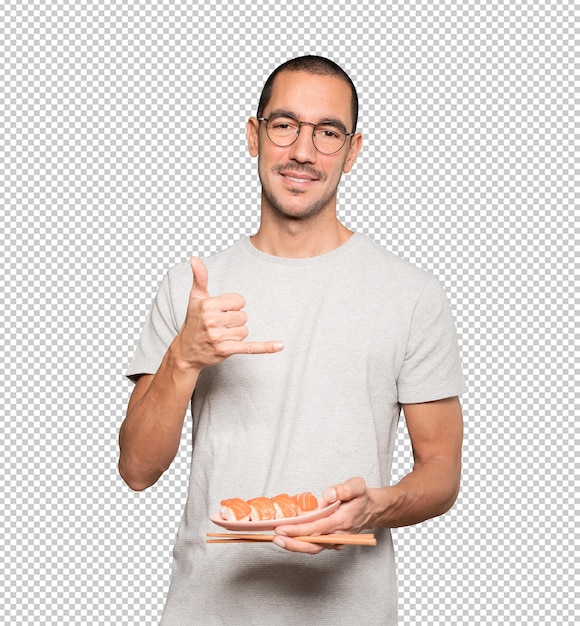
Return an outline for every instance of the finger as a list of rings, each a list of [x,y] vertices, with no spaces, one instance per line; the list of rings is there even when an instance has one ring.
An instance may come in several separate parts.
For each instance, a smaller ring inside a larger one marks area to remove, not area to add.
[[[240,313],[245,305],[245,299],[239,294],[232,293],[213,297],[205,296],[193,285],[191,293],[190,299],[202,298],[199,303],[200,307],[199,311],[202,314],[208,316],[208,322],[216,326],[230,325],[229,320],[230,312]],[[241,319],[241,315],[237,315],[236,319]],[[245,311],[240,314],[246,316]],[[246,317],[243,323],[248,320]]]
[[[207,328],[207,338],[210,344],[212,344],[217,347],[217,352],[223,356],[229,356],[231,352],[231,344],[242,342],[247,339],[249,332],[246,326],[242,325],[238,326],[224,326],[220,328]]]
[[[343,483],[335,485],[325,490],[322,495],[323,503],[330,504],[338,500],[345,502],[353,499],[364,494],[366,489],[366,484],[363,478],[358,477],[354,477]]]
[[[318,544],[313,544],[303,541],[297,540],[287,537],[276,537],[273,541],[275,544],[289,551],[314,555],[333,546]]]
[[[310,522],[299,524],[288,524],[279,526],[275,528],[276,534],[290,537],[305,536],[312,536],[330,534],[340,531],[342,523],[342,516],[339,515],[339,510],[322,519]]]
[[[285,534],[279,533],[279,529],[276,529],[276,536],[273,542],[282,547],[291,551],[301,552],[311,554],[317,554],[323,550],[341,550],[345,548],[346,544],[312,543],[299,539],[295,539],[291,536]],[[310,533],[311,536],[319,536],[329,533]],[[302,533],[296,536],[302,537],[307,535],[306,533]]]
[[[247,315],[244,311],[230,310],[224,313],[224,328],[234,328],[244,326],[248,320]]]
[[[201,259],[197,257],[192,257],[190,260],[190,264],[193,274],[193,283],[191,293],[191,297],[198,298],[206,298],[210,295],[207,290],[208,284],[208,271],[205,265]]]
[[[245,307],[245,299],[241,294],[235,293],[227,293],[216,297],[212,298],[212,305],[224,312],[229,311],[239,311]]]
[[[284,344],[280,341],[252,342],[235,341],[225,341],[220,346],[220,353],[224,356],[230,356],[236,354],[265,354],[278,352],[284,349]]]

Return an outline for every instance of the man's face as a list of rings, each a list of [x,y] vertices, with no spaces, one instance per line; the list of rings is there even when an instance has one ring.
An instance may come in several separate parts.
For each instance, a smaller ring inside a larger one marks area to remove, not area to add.
[[[362,144],[362,138],[360,134],[347,138],[346,143],[339,152],[328,156],[317,151],[312,140],[312,126],[303,125],[298,139],[290,146],[280,147],[272,143],[267,136],[265,121],[259,125],[255,117],[248,122],[247,135],[251,156],[259,155],[258,172],[262,187],[262,210],[268,210],[291,219],[305,219],[326,210],[336,211],[336,194],[342,173],[350,171]],[[283,72],[276,77],[272,94],[263,116],[267,118],[276,113],[290,114],[298,120],[316,123],[326,120],[339,120],[348,132],[352,131],[351,91],[347,83],[336,77],[311,74],[307,72]]]

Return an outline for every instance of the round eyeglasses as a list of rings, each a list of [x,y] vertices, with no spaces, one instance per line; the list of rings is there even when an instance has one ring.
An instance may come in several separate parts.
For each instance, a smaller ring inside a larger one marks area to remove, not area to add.
[[[276,115],[269,118],[261,117],[257,119],[261,122],[266,122],[266,131],[269,139],[276,145],[280,147],[286,147],[292,145],[299,137],[302,125],[309,125],[313,127],[312,138],[316,150],[323,154],[329,155],[340,151],[346,142],[346,138],[355,134],[354,132],[349,133],[340,125],[331,121],[324,121],[316,124],[309,122],[302,122],[293,117],[285,115]]]

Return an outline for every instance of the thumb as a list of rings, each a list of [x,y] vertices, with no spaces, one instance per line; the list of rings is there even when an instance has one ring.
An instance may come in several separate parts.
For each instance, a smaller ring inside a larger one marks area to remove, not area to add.
[[[329,504],[338,500],[345,502],[350,500],[363,494],[366,489],[366,484],[363,478],[359,477],[353,477],[343,483],[332,486],[325,490],[322,495],[323,500]]]
[[[193,283],[190,295],[192,297],[200,299],[206,298],[210,295],[207,290],[208,282],[208,271],[205,265],[201,259],[197,257],[192,257],[190,260],[190,264],[193,274]]]

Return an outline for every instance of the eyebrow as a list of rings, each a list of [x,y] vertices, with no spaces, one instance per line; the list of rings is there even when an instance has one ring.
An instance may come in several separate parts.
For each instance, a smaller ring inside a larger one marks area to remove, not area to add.
[[[315,123],[316,125],[323,124],[327,124],[335,126],[346,132],[346,127],[342,121],[336,118],[332,118],[326,117]],[[300,121],[300,117],[295,113],[291,111],[284,109],[276,109],[268,115],[269,118],[277,116],[290,117]]]

